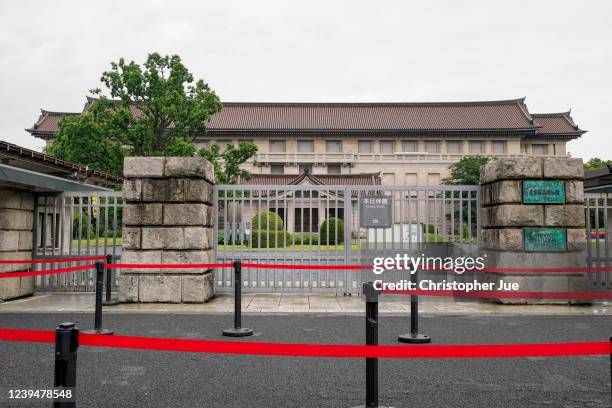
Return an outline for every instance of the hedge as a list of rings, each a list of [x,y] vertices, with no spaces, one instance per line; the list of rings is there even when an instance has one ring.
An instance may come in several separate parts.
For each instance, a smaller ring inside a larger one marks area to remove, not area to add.
[[[285,247],[291,244],[291,236],[288,232],[284,231],[253,230],[251,234],[251,244],[253,248],[280,248]]]
[[[296,233],[292,235],[292,241],[296,245],[318,245],[319,241],[319,235],[316,233]]]
[[[322,223],[320,230],[320,243],[323,245],[329,245],[342,244],[344,241],[344,224],[343,220],[333,217],[331,217]]]
[[[252,230],[261,230],[280,231],[284,229],[283,221],[278,215],[272,212],[262,212],[255,215],[252,220]]]

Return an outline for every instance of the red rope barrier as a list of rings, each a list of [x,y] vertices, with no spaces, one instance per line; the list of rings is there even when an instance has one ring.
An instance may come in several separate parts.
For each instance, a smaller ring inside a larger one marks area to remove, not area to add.
[[[131,268],[154,269],[180,269],[203,268],[210,268],[229,267],[233,267],[232,263],[209,263],[207,264],[105,264],[105,268]]]
[[[249,263],[242,263],[242,267],[277,269],[296,269],[313,270],[311,269],[320,270],[358,270],[371,269],[373,266],[363,265],[309,265],[287,264],[271,264]]]
[[[87,346],[183,352],[300,357],[371,358],[505,358],[595,355],[607,355],[612,354],[611,342],[584,342],[568,343],[454,345],[399,346],[393,345],[372,346],[325,344],[300,344],[245,342],[236,342],[129,336],[110,336],[91,334],[79,334],[79,345]],[[54,342],[54,332],[7,329],[0,329],[0,340],[34,342]]]
[[[79,271],[91,269],[95,268],[95,264],[90,264],[86,265],[76,266],[74,267],[60,268],[53,270],[29,271],[24,271],[8,272],[4,273],[0,272],[0,279],[31,276],[44,275],[58,274]]]
[[[414,295],[448,297],[479,298],[499,298],[534,299],[567,300],[601,300],[612,299],[612,291],[572,292],[523,292],[515,291],[511,292],[507,291],[472,291],[468,292],[464,291],[442,290],[426,290],[416,289],[414,290],[383,290],[381,293],[388,294]]]
[[[96,260],[106,260],[107,257],[104,255],[99,255],[101,256],[96,256],[77,258],[46,259],[22,260],[0,260],[0,264],[24,264],[28,263],[33,264],[58,263],[65,262],[95,261]]]

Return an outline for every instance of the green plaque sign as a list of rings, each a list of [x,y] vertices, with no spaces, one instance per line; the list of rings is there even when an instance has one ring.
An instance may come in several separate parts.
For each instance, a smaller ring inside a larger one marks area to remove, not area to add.
[[[564,182],[559,180],[523,180],[523,203],[528,204],[534,204],[565,203],[565,193]]]
[[[530,227],[526,227],[524,230],[524,247],[525,251],[561,252],[566,251],[566,246],[567,236],[565,228],[552,228]]]

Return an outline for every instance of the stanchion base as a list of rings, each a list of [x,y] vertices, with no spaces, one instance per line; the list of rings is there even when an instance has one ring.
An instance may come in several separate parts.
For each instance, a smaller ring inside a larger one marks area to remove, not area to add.
[[[115,334],[114,333],[112,330],[104,329],[90,329],[92,330],[88,330],[82,331],[82,333],[89,334],[111,335]]]
[[[410,333],[398,336],[398,340],[399,342],[408,343],[429,343],[431,342],[431,338],[430,336],[417,333],[416,334]]]
[[[253,330],[248,328],[231,328],[223,331],[223,335],[225,336],[232,337],[244,337],[253,335]]]
[[[112,300],[110,301],[103,301],[103,306],[115,306],[119,304],[120,303],[116,300]]]

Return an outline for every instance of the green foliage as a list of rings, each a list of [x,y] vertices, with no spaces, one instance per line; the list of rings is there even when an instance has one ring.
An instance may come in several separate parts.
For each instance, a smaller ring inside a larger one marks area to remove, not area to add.
[[[599,158],[595,157],[587,161],[584,165],[584,170],[592,170],[596,169],[605,168],[609,166],[612,166],[612,160],[603,160]]]
[[[178,55],[166,56],[153,52],[142,65],[132,62],[126,63],[124,59],[111,63],[111,69],[102,73],[101,82],[105,85],[108,96],[103,95],[100,89],[91,90],[98,98],[89,103],[85,112],[77,116],[70,116],[61,121],[58,136],[47,152],[56,157],[120,175],[123,156],[192,156],[197,153],[193,142],[196,136],[205,134],[207,123],[213,114],[221,110],[222,105],[218,97],[203,80],[195,80]]]
[[[480,168],[493,158],[490,157],[477,155],[471,156],[464,156],[457,162],[449,166],[451,174],[449,177],[443,179],[441,183],[448,185],[478,185],[480,180]]]
[[[123,158],[128,152],[122,145],[120,139],[115,136],[121,127],[118,118],[110,118],[108,112],[96,108],[77,116],[66,116],[61,120],[59,131],[54,142],[45,149],[45,153],[58,158],[90,167],[94,169],[117,175],[122,174]]]
[[[232,144],[228,144],[226,149],[222,152],[220,146],[216,143],[212,144],[209,149],[204,148],[199,150],[198,155],[204,157],[214,165],[216,184],[236,184],[240,179],[249,180],[251,176],[248,170],[240,169],[240,165],[244,163],[256,154],[257,150],[257,146],[251,142],[241,141],[237,147]]]
[[[316,233],[296,233],[292,235],[292,241],[296,245],[318,245],[319,243],[319,235]]]
[[[80,239],[95,238],[95,220],[91,219],[86,213],[82,215],[79,226],[79,213],[75,212],[73,216],[72,239]],[[90,235],[88,235],[88,230],[89,232]]]
[[[172,157],[191,157],[196,155],[196,149],[194,144],[183,139],[176,139],[170,144],[166,150],[165,155]]]
[[[330,217],[321,224],[319,236],[320,238],[319,240],[322,245],[329,245],[342,244],[344,241],[344,224],[343,220],[335,217]]]
[[[280,248],[285,247],[291,244],[291,236],[288,232],[281,230],[273,231],[275,230],[253,230],[251,234],[251,246],[254,248]]]
[[[271,212],[262,212],[255,215],[252,219],[252,230],[259,230],[264,231],[268,230],[272,231],[276,230],[278,231],[283,230],[284,226],[281,217],[275,213]]]

